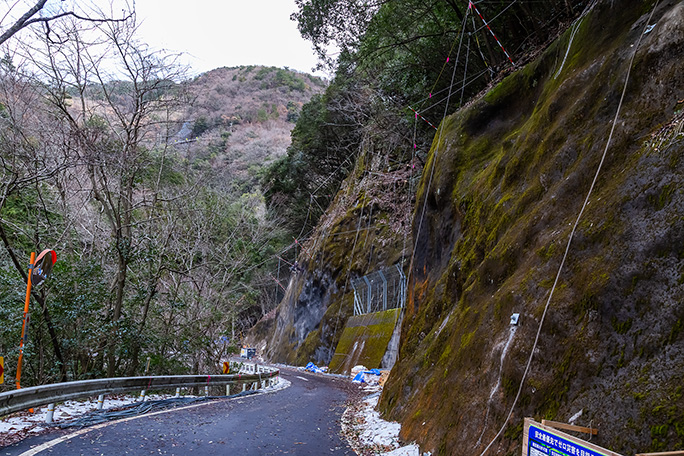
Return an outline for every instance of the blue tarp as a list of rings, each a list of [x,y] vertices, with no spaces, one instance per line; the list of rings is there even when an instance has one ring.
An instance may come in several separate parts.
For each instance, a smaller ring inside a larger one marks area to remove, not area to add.
[[[305,370],[315,373],[323,373],[327,372],[328,368],[327,367],[323,367],[323,368],[316,366],[313,362],[309,362],[304,369]]]
[[[352,382],[358,383],[377,384],[381,375],[380,369],[371,369],[371,370],[359,372],[353,379]]]

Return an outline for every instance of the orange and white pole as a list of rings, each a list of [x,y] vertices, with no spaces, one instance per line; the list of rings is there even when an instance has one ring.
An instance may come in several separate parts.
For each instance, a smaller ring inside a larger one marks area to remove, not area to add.
[[[34,266],[35,256],[35,252],[31,252],[30,261],[28,273],[27,288],[23,318],[22,332],[19,349],[19,357],[17,365],[16,384],[17,389],[20,389],[20,383],[22,367],[24,343],[25,343],[28,320],[28,314],[31,290],[32,285],[31,280]]]

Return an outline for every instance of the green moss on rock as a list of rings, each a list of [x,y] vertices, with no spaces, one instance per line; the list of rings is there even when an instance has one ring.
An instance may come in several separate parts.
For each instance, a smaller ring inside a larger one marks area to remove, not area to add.
[[[347,373],[356,365],[360,364],[369,368],[379,368],[402,311],[402,309],[392,309],[387,311],[350,317],[347,321],[330,364],[330,372],[341,373]]]

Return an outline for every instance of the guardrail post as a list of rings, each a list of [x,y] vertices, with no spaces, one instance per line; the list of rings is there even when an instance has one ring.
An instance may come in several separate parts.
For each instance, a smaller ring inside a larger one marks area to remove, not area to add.
[[[54,403],[49,403],[51,404],[48,404],[47,412],[45,422],[49,424],[53,423],[53,419],[54,415],[55,405]]]
[[[226,396],[230,396],[230,384],[226,384]]]
[[[97,403],[93,405],[99,410],[103,409],[105,395],[110,394],[137,391],[141,392],[140,397],[144,400],[148,400],[146,387],[152,387],[156,390],[164,389],[168,391],[176,387],[176,397],[180,397],[180,388],[198,388],[202,386],[212,386],[207,384],[208,376],[198,375],[177,375],[169,376],[114,378],[96,379],[44,385],[5,392],[0,392],[0,415],[6,415],[33,407],[44,406],[48,404],[55,404],[71,400],[89,397],[97,397]],[[279,371],[262,365],[257,367],[258,375],[245,375],[244,371],[239,374],[220,376],[210,380],[218,386],[227,385],[226,391],[228,395],[245,391],[276,384]]]

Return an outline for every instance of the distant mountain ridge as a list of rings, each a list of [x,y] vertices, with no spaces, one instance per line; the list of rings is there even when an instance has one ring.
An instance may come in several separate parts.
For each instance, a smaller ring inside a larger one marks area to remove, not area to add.
[[[258,168],[268,164],[285,153],[290,143],[290,135],[303,105],[315,95],[323,92],[328,82],[318,77],[285,68],[258,66],[221,67],[199,75],[190,82],[188,88],[191,95],[191,103],[185,111],[176,136],[178,141],[188,141],[187,155],[189,159],[203,161],[215,168],[225,167],[224,177],[228,180],[236,180],[248,190],[256,185]]]

